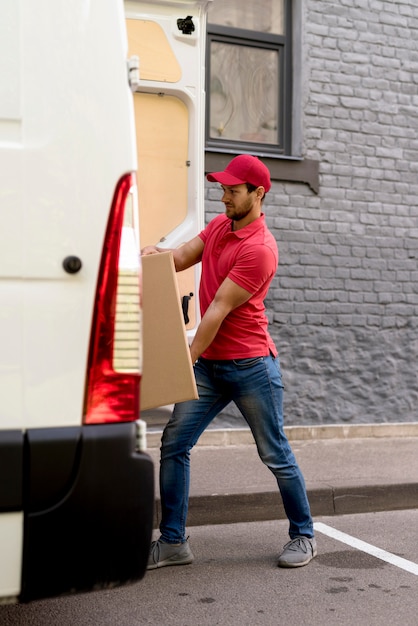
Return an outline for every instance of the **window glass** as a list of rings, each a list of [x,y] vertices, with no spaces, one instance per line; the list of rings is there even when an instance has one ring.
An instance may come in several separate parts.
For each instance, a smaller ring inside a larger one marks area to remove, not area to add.
[[[215,0],[209,5],[208,18],[209,23],[227,27],[251,30],[266,33],[271,33],[281,35],[284,33],[284,0],[238,0]]]
[[[209,138],[268,144],[280,144],[278,135],[279,103],[279,51],[253,46],[212,41],[210,49],[211,53],[210,74],[210,109]]]

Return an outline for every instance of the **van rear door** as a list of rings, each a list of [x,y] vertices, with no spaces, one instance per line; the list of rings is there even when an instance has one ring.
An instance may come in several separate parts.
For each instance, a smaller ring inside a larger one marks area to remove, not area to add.
[[[153,466],[148,454],[138,449],[139,386],[141,371],[141,342],[140,274],[135,172],[137,168],[133,100],[128,81],[126,27],[122,0],[101,1],[67,0],[1,0],[0,11],[0,343],[0,596],[28,600],[75,590],[95,588],[144,576],[153,524]]]

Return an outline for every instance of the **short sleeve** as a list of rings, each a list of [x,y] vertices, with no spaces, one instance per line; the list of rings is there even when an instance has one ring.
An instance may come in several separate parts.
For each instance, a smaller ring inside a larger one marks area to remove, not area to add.
[[[265,284],[271,280],[275,273],[277,268],[277,258],[269,246],[257,244],[249,246],[243,251],[239,253],[228,275],[231,280],[252,294],[257,293]]]

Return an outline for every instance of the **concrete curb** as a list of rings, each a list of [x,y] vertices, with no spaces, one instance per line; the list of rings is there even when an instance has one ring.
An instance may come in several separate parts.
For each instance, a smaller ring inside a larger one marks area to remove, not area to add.
[[[403,484],[377,485],[342,486],[335,488],[328,486],[308,489],[308,495],[313,517],[379,512],[397,510],[414,509],[418,508],[418,483]],[[267,521],[286,518],[278,490],[268,492],[190,496],[187,526],[227,524],[244,522]],[[161,517],[160,501],[156,500],[154,528],[158,528]]]
[[[373,485],[364,485],[333,488],[332,486],[308,489],[308,495],[313,517],[366,513],[418,508],[418,482],[409,484]],[[191,497],[189,505],[188,526],[226,524],[243,522],[266,521],[286,518],[279,493],[275,490],[270,492],[231,494]],[[157,527],[160,517],[160,505],[157,501],[155,527]]]

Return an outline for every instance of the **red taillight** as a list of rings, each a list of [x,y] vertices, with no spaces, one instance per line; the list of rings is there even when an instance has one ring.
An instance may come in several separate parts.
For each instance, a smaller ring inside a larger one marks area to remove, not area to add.
[[[140,337],[141,325],[140,292],[140,260],[138,234],[136,223],[136,180],[134,174],[127,174],[119,181],[114,195],[104,243],[96,293],[88,362],[84,417],[84,424],[103,423],[137,420],[139,416],[139,391],[141,360],[141,341]],[[116,349],[116,344],[124,341],[115,340],[117,317],[124,318],[119,335],[125,335],[128,339],[125,343],[131,346],[129,355],[124,357],[124,349]]]

